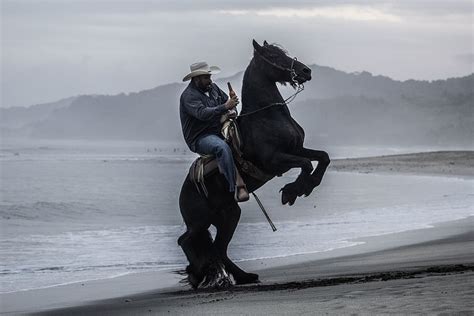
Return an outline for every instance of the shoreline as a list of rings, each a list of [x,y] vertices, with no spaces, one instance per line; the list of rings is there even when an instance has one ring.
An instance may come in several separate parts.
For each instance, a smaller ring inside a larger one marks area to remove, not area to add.
[[[280,260],[286,263],[291,262],[307,261],[309,257],[311,260],[319,260],[327,254],[331,257],[339,252],[344,253],[353,253],[347,249],[356,247],[356,252],[366,251],[367,243],[371,243],[373,239],[384,238],[384,236],[396,235],[420,230],[429,229],[448,223],[467,220],[474,216],[474,214],[466,217],[445,222],[439,222],[427,225],[427,227],[423,227],[394,232],[383,233],[381,234],[344,240],[345,242],[354,244],[326,250],[285,255],[270,257],[255,258],[238,260],[232,260],[240,265],[246,265],[253,262],[259,262],[260,264],[272,262],[277,262],[272,265],[277,266],[281,265]],[[157,274],[173,272],[183,267],[184,264],[177,264],[173,267],[164,267],[149,271],[137,272],[128,272],[108,277],[87,279],[34,288],[22,289],[14,291],[4,292],[0,292],[0,295],[20,293],[20,292],[39,291],[57,287],[64,287],[93,282],[110,280],[127,277],[135,275],[148,274]],[[266,264],[264,269],[268,269],[269,264]],[[301,260],[297,258],[306,258]],[[372,247],[369,251],[373,251]]]
[[[294,290],[319,287],[317,282],[335,282],[330,279],[350,278],[333,286],[349,285],[354,282],[353,277],[377,277],[377,274],[392,272],[403,274],[414,270],[456,265],[474,266],[474,254],[465,254],[464,243],[474,246],[474,216],[463,219],[436,224],[433,227],[356,239],[365,243],[324,252],[277,258],[238,262],[246,270],[258,273],[262,282],[258,285],[236,286],[248,290],[236,290],[251,293],[286,291],[290,286]],[[168,271],[158,271],[129,274],[115,278],[81,282],[41,289],[10,293],[1,295],[2,314],[32,313],[59,314],[64,313],[93,314],[113,310],[113,314],[119,313],[123,307],[132,308],[135,301],[148,302],[156,312],[157,304],[153,300],[165,300],[168,304],[167,297],[172,294],[201,296],[207,290],[192,291],[186,286],[178,285],[182,277]],[[225,291],[217,291],[215,295],[226,297]],[[177,312],[182,313],[180,306],[173,306]],[[448,252],[439,253],[440,246]],[[452,251],[448,249],[456,244]]]

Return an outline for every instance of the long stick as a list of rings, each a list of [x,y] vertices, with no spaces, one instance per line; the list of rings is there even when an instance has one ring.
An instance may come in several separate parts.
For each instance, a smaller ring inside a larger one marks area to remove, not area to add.
[[[253,191],[252,194],[257,202],[263,213],[270,225],[274,233],[277,229],[270,218],[263,205],[260,201],[256,194]]]

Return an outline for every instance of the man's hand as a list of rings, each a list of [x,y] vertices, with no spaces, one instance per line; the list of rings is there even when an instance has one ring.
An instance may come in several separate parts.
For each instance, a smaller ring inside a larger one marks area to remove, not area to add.
[[[237,96],[236,96],[229,98],[225,104],[226,109],[230,110],[231,109],[235,108],[239,103],[239,100]]]
[[[229,110],[228,114],[228,118],[233,119],[235,119],[237,116],[237,110],[233,109],[231,110]]]

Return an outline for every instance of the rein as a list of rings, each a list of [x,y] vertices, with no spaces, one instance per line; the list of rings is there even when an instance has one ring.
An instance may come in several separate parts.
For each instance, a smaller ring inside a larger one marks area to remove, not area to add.
[[[297,90],[294,94],[287,98],[282,102],[272,103],[266,106],[250,112],[238,115],[242,117],[254,114],[267,109],[273,106],[278,105],[287,105],[293,101],[299,93],[304,90],[304,84],[299,84],[295,79],[297,75],[294,69],[294,63],[297,59],[295,56],[292,60],[291,67],[287,68],[281,66],[271,61],[257,51],[255,50],[261,59],[278,69],[285,71],[289,71],[291,76],[291,80],[294,86],[297,86]]]

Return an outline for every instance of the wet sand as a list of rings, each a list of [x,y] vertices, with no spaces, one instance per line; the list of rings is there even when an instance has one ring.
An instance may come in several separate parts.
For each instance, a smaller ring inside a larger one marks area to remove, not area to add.
[[[178,283],[178,276],[168,272],[143,273],[105,280],[91,281],[45,289],[4,294],[0,298],[2,312],[11,314],[41,312],[50,315],[80,315],[207,314],[370,314],[393,313],[403,314],[424,313],[453,313],[474,314],[474,219],[470,218],[445,223],[429,228],[361,239],[364,243],[360,245],[321,253],[244,262],[240,263],[246,270],[259,273],[262,284],[242,286],[220,291],[206,290],[194,291]],[[438,152],[384,157],[336,160],[331,165],[332,171],[401,173],[423,175],[466,177],[473,179],[474,152]]]
[[[368,238],[364,245],[339,250],[335,253],[322,255],[330,258],[313,260],[319,255],[293,257],[294,264],[285,264],[286,258],[274,259],[280,262],[269,264],[274,267],[259,270],[262,284],[241,286],[226,290],[191,290],[184,287],[175,287],[126,296],[48,312],[44,315],[104,315],[181,314],[198,315],[231,314],[261,315],[276,314],[368,314],[395,313],[407,314],[420,313],[474,313],[474,218],[446,223],[432,228]],[[245,268],[255,271],[261,262],[255,261],[245,263]],[[411,244],[417,240],[424,241]]]
[[[334,160],[330,165],[330,169],[336,171],[341,171],[365,173],[388,173],[445,176],[474,177],[474,151],[440,151],[438,152],[416,153],[412,154],[396,155],[363,158],[345,159]]]

